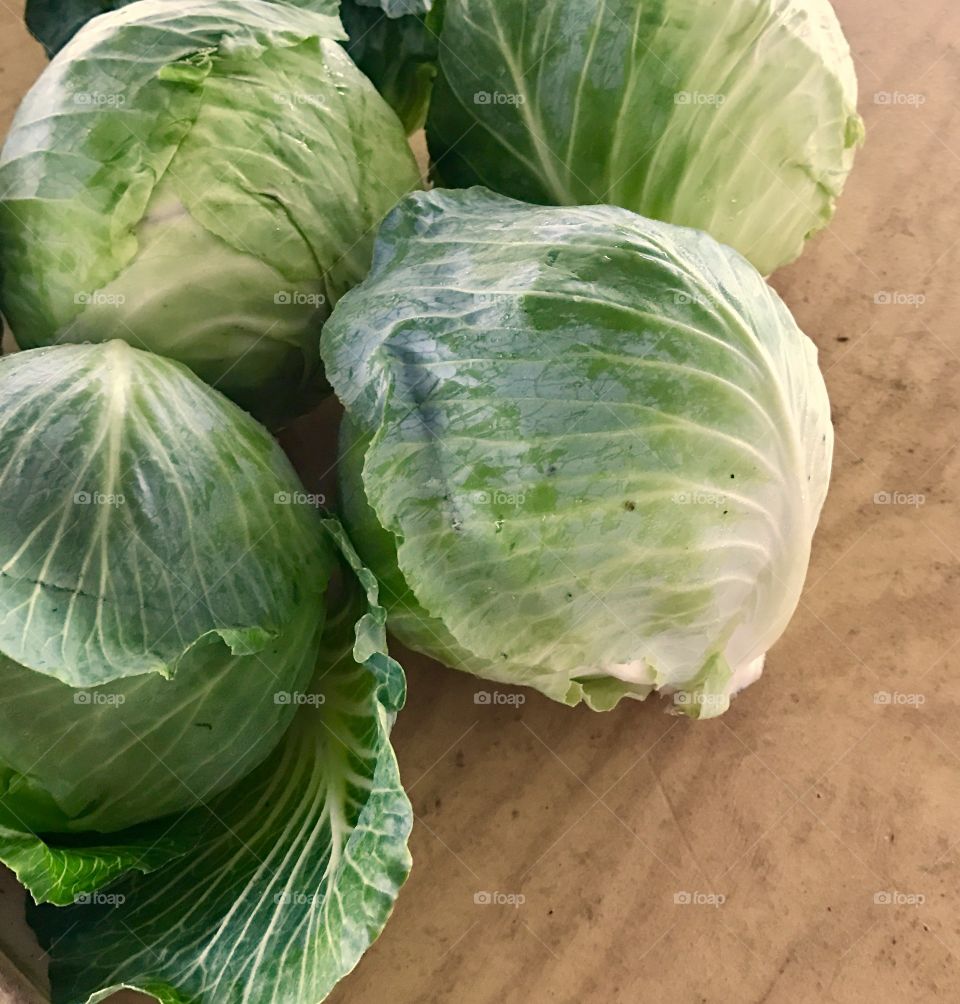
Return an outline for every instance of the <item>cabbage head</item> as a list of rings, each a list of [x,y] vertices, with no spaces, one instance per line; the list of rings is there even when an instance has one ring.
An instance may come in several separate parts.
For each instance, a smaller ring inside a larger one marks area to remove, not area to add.
[[[260,418],[275,424],[308,407],[323,391],[318,355],[319,330],[339,296],[366,274],[376,227],[398,198],[419,184],[418,170],[396,116],[338,43],[346,37],[337,17],[315,10],[257,0],[144,0],[94,18],[59,52],[24,99],[0,157],[0,303],[20,347],[123,338],[135,346],[177,359]]]
[[[806,239],[829,222],[863,136],[863,125],[856,112],[857,82],[849,49],[829,0],[576,0],[548,0],[535,4],[504,0],[448,0],[439,50],[439,72],[428,119],[428,140],[438,182],[455,188],[479,183],[509,196],[543,204],[612,203],[656,219],[701,229],[740,251],[765,275],[799,255]]]
[[[321,515],[266,429],[178,363],[115,342],[40,348],[0,360],[0,859],[31,893],[28,919],[50,956],[51,1004],[104,999],[120,988],[138,988],[160,1001],[205,1004],[278,1001],[317,1002],[352,968],[383,926],[411,866],[407,843],[413,820],[388,736],[405,694],[403,671],[385,652],[384,611],[378,606],[376,580],[360,563],[337,521]]]
[[[115,341],[94,345],[54,347],[14,354],[0,363],[0,570],[0,824],[37,831],[114,830],[190,807],[243,777],[268,755],[292,719],[296,706],[274,702],[275,693],[304,691],[314,672],[323,624],[324,594],[334,560],[315,508],[291,502],[304,494],[296,475],[270,434],[225,398],[206,387],[180,365]]]
[[[556,700],[604,709],[655,690],[673,692],[679,709],[697,717],[719,714],[731,694],[755,678],[798,604],[814,531],[828,485],[833,441],[828,399],[814,349],[775,292],[743,257],[701,232],[652,221],[615,207],[539,208],[474,189],[409,196],[388,217],[380,233],[370,277],[342,300],[324,332],[323,352],[329,378],[347,411],[341,446],[344,513],[359,552],[381,580],[392,632],[408,646],[487,679],[533,686]]]

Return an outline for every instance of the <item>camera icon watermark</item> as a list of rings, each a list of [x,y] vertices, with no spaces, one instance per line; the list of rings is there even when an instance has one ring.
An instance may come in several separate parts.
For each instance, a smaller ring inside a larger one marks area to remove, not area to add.
[[[525,895],[517,893],[509,893],[497,891],[476,891],[473,896],[473,901],[475,905],[484,906],[507,906],[518,909],[525,904],[526,899]]]
[[[917,309],[927,303],[927,297],[924,293],[893,290],[881,290],[874,293],[873,301],[875,305],[894,306],[909,306]]]
[[[327,302],[326,295],[318,293],[310,293],[299,290],[280,290],[274,293],[273,301],[276,306],[306,306],[317,308],[325,306]]]
[[[918,508],[926,503],[926,496],[922,493],[915,493],[899,491],[882,491],[873,494],[873,504],[878,505],[906,506]]]
[[[282,491],[275,493],[273,498],[274,504],[287,506],[294,505],[305,505],[315,508],[319,508],[326,505],[326,496],[318,493],[308,493],[300,491]]]
[[[922,906],[926,901],[925,895],[921,893],[907,893],[896,890],[882,890],[874,893],[873,898],[874,905],[895,906]]]
[[[126,898],[123,894],[94,891],[87,893],[79,893],[74,896],[73,901],[74,905],[97,906],[109,906],[114,907],[122,905],[126,902]]]
[[[303,106],[308,106],[321,107],[327,105],[327,100],[326,96],[320,93],[298,92],[274,92],[273,99],[276,104],[286,106],[291,108]]]
[[[901,706],[918,708],[926,704],[926,695],[920,692],[906,693],[901,692],[878,691],[873,694],[873,703],[882,706]]]
[[[719,908],[725,903],[727,898],[725,894],[710,892],[681,890],[673,893],[673,905],[686,906],[708,906],[714,908]]]
[[[873,104],[882,106],[919,108],[927,102],[927,95],[920,92],[878,91],[873,94]]]
[[[501,706],[520,707],[524,705],[526,701],[526,696],[522,694],[507,693],[498,691],[477,691],[474,695],[473,701],[475,705],[482,706]]]
[[[327,702],[324,694],[313,692],[295,692],[279,691],[274,693],[274,705],[319,708]]]
[[[674,291],[673,300],[676,305],[683,306],[694,305],[709,309],[717,305],[718,300],[702,292],[684,291]]]
[[[98,491],[91,492],[87,491],[82,491],[74,494],[73,499],[74,504],[79,505],[105,505],[117,508],[125,504],[126,500],[124,494],[120,493],[102,493]]]
[[[322,904],[323,900],[323,896],[320,892],[307,893],[285,890],[274,894],[273,901],[276,905],[301,907]]]
[[[474,104],[484,106],[519,106],[525,104],[526,100],[524,95],[516,92],[484,91],[478,91],[473,96]]]
[[[689,91],[684,90],[674,93],[674,104],[681,106],[707,106],[718,107],[723,105],[726,101],[726,95],[719,93],[711,92]]]
[[[695,490],[695,491],[678,492],[671,494],[671,500],[675,505],[692,506],[706,506],[721,507],[727,503],[727,498],[722,494]]]
[[[74,294],[74,304],[82,306],[104,306],[117,307],[126,304],[126,295],[118,293],[107,293],[103,291],[97,291],[89,292],[81,291]]]
[[[87,91],[80,91],[73,94],[73,103],[79,106],[95,108],[118,108],[126,105],[126,97],[123,93],[111,92]]]
[[[681,690],[673,693],[672,698],[674,706],[680,709],[689,709],[693,708],[711,710],[716,713],[723,712],[729,704],[729,697],[721,693],[690,692]]]
[[[480,490],[470,493],[469,499],[474,505],[487,506],[507,507],[519,510],[526,504],[526,494],[522,491],[506,491],[499,489],[492,490]]]
[[[73,704],[83,706],[114,706],[118,707],[124,704],[126,700],[126,696],[121,693],[111,693],[95,690],[91,691],[85,690],[80,690],[73,693]]]

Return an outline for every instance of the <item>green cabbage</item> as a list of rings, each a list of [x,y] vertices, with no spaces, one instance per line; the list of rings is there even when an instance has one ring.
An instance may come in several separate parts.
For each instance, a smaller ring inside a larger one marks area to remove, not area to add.
[[[294,716],[295,706],[274,703],[274,693],[303,691],[313,674],[323,622],[323,597],[334,558],[322,535],[314,507],[277,502],[303,492],[295,473],[270,435],[236,407],[189,375],[180,365],[115,341],[101,345],[67,346],[14,354],[0,364],[0,489],[0,609],[0,822],[37,831],[114,830],[189,807],[241,778],[269,754]]]
[[[30,921],[50,951],[53,1004],[99,1000],[123,986],[141,989],[167,1004],[321,1000],[379,934],[410,867],[411,808],[402,788],[388,734],[406,693],[403,672],[387,655],[376,584],[334,520],[321,518],[276,442],[249,416],[176,363],[115,342],[36,349],[0,360],[0,609],[0,856],[33,895]],[[326,596],[334,569],[340,569],[335,599]]]
[[[507,0],[449,0],[441,38],[439,75],[430,109],[428,139],[438,181],[452,187],[482,184],[507,195],[543,204],[613,203],[666,222],[700,228],[742,252],[764,275],[796,257],[808,236],[828,224],[864,131],[856,111],[857,83],[848,46],[828,0],[659,0],[653,4],[636,0],[549,0],[533,5]]]
[[[827,396],[814,349],[772,289],[740,255],[700,232],[658,223],[612,207],[536,208],[475,189],[410,196],[383,223],[369,279],[344,298],[325,329],[322,348],[329,378],[347,411],[340,452],[345,517],[359,552],[380,577],[393,633],[406,644],[454,666],[494,680],[531,685],[557,700],[608,709],[622,697],[674,690],[678,708],[696,716],[719,714],[735,691],[753,679],[796,608],[829,475],[833,441]]]
[[[92,20],[56,57],[24,99],[0,158],[0,304],[21,347],[119,338],[185,363],[204,379],[265,420],[278,423],[309,406],[323,390],[317,350],[320,327],[340,295],[367,273],[375,227],[400,196],[419,184],[418,170],[395,115],[338,44],[345,36],[335,16],[261,0],[203,0],[187,5],[166,0],[144,0]]]

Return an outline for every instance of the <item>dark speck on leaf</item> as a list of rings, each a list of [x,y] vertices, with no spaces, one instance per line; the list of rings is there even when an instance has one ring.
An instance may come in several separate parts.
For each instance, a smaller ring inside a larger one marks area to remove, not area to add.
[[[623,504],[625,510],[631,512],[635,511],[636,507],[636,503],[630,500],[626,500]]]
[[[723,515],[727,515],[728,514],[728,510],[723,510]]]
[[[194,723],[195,727],[200,727],[205,728],[212,731],[213,727],[211,723],[203,722]]]
[[[730,476],[731,479],[735,479],[735,474],[733,473],[731,473]]]
[[[500,657],[505,660],[509,659],[508,653],[504,652],[500,652]]]
[[[552,475],[556,473],[558,469],[556,465],[552,464],[548,466],[546,471],[547,475]]]

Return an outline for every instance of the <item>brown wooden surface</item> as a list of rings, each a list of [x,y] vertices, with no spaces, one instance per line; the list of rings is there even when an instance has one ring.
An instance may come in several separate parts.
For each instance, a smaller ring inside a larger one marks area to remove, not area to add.
[[[416,865],[384,936],[331,998],[337,1004],[579,1004],[583,1002],[698,1004],[838,1004],[960,1001],[960,645],[960,356],[958,270],[960,259],[960,12],[954,0],[835,0],[856,57],[869,136],[832,228],[773,280],[821,351],[838,430],[835,473],[801,607],[759,681],[719,720],[699,724],[668,717],[658,702],[625,705],[605,716],[563,708],[529,692],[521,709],[476,706],[476,680],[409,658],[410,702],[395,731],[401,767],[418,816],[411,844]],[[43,61],[20,28],[17,4],[0,11],[0,127]],[[9,880],[0,882],[0,946],[19,957],[28,951],[20,895]],[[313,472],[326,466],[307,422],[287,438]],[[874,504],[876,492],[924,494],[920,507]],[[524,896],[521,906],[477,905],[479,891]],[[678,892],[726,897],[720,906],[675,903]],[[875,302],[883,292],[926,297],[920,306]],[[923,704],[878,704],[877,692],[921,696]],[[877,94],[922,95],[922,103],[884,104]],[[884,903],[884,896],[922,898],[923,902]]]

